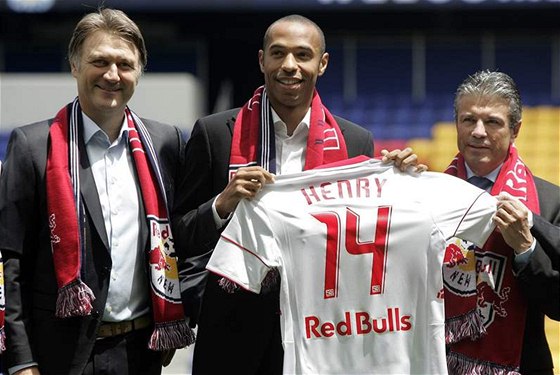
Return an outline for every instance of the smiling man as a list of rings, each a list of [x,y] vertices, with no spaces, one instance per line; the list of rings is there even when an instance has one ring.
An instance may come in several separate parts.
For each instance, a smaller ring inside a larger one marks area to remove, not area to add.
[[[274,174],[289,174],[360,155],[373,156],[373,138],[370,132],[349,121],[331,114],[323,104],[315,87],[318,78],[325,73],[329,59],[322,30],[313,21],[298,15],[290,15],[271,23],[265,34],[262,49],[258,53],[258,61],[265,83],[241,109],[237,108],[205,117],[196,122],[187,146],[187,184],[181,187],[178,196],[181,218],[174,223],[178,246],[189,256],[184,281],[184,302],[189,307],[191,327],[198,324],[198,335],[194,353],[193,374],[222,374],[225,365],[229,374],[282,374],[283,354],[280,333],[278,282],[270,281],[268,290],[258,295],[246,291],[226,292],[220,286],[220,278],[208,275],[205,266],[231,214],[242,199],[254,197],[264,184],[273,182]],[[403,168],[416,162],[416,156],[407,149],[393,151],[386,155]],[[196,308],[203,294],[200,317]]]
[[[518,154],[515,144],[522,124],[522,103],[516,84],[510,76],[502,72],[480,71],[467,78],[458,88],[455,97],[455,107],[458,153],[446,172],[462,178],[500,198],[495,221],[499,230],[493,234],[482,248],[476,248],[469,243],[451,241],[463,248],[467,262],[444,268],[447,347],[449,374],[499,373],[516,374],[553,374],[552,360],[544,329],[544,314],[556,320],[560,319],[559,291],[560,273],[560,191],[558,186],[534,176]]]
[[[76,26],[68,48],[68,57],[77,85],[78,97],[58,111],[54,118],[15,129],[11,135],[0,186],[0,248],[5,260],[7,351],[2,361],[10,374],[161,374],[162,363],[171,349],[183,347],[193,338],[184,319],[169,214],[175,188],[183,174],[184,142],[179,129],[139,117],[127,107],[146,64],[146,50],[143,37],[136,24],[119,10],[102,9],[82,18]]]

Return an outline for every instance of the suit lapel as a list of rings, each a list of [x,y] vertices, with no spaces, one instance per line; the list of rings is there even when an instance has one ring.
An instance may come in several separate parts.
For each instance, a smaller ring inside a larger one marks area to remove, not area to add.
[[[80,176],[80,189],[86,210],[89,215],[94,226],[106,249],[109,249],[108,239],[101,207],[97,190],[87,154],[83,136],[83,124],[80,116],[79,115],[80,120],[78,141],[80,154],[79,161],[80,166],[79,170]]]
[[[226,120],[226,126],[228,127],[230,134],[231,137],[233,137],[233,132],[234,126],[236,119],[236,117],[232,117]]]

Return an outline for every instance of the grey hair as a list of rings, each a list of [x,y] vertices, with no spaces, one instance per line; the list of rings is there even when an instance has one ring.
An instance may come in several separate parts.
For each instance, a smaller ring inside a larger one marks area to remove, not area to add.
[[[309,19],[303,16],[296,14],[285,16],[273,22],[267,29],[264,35],[263,40],[263,52],[270,43],[270,34],[273,27],[278,24],[284,22],[298,23],[301,24],[311,26],[316,29],[319,35],[320,41],[320,53],[323,54],[326,50],[326,43],[324,34],[322,30],[316,23]]]
[[[509,103],[509,112],[508,116],[510,123],[510,127],[514,127],[521,121],[522,115],[522,104],[520,94],[514,80],[508,75],[504,73],[495,71],[484,70],[479,71],[465,79],[458,88],[455,95],[454,105],[455,115],[455,120],[457,121],[459,101],[464,97],[468,96],[472,96],[492,98],[504,100]]]
[[[147,51],[142,33],[139,28],[124,12],[114,9],[104,8],[84,16],[78,23],[75,28],[68,46],[68,59],[70,63],[78,66],[82,50],[82,46],[87,38],[97,31],[105,31],[119,37],[135,46],[139,53],[140,72],[144,71],[147,61]]]

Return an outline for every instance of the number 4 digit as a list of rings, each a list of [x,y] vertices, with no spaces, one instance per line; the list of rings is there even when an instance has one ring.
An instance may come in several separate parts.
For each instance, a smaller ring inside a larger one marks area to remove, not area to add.
[[[347,208],[346,215],[346,239],[345,243],[347,252],[351,254],[356,255],[371,253],[373,254],[372,265],[372,270],[370,290],[370,295],[382,294],[384,289],[384,283],[386,260],[386,250],[387,246],[388,232],[391,210],[391,206],[381,206],[377,208],[377,218],[375,236],[374,241],[362,242],[359,241],[359,228],[360,218],[358,214]]]

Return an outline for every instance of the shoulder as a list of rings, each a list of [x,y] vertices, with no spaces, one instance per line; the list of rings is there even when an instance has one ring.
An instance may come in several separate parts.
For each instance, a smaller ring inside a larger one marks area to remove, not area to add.
[[[373,141],[373,136],[370,131],[346,119],[333,115],[340,129],[346,143],[349,158],[360,155],[364,155],[372,157],[374,156]]]
[[[36,145],[44,144],[46,148],[49,132],[50,126],[54,119],[48,119],[21,126],[13,129],[10,136],[10,142],[25,142],[35,146]]]
[[[557,185],[535,176],[534,179],[539,201],[541,216],[545,217],[548,220],[554,220],[556,223],[560,218],[560,187]]]
[[[539,192],[539,196],[541,193],[545,194],[556,195],[560,200],[559,190],[560,192],[560,187],[557,185],[536,176],[534,176],[534,179],[537,190]]]
[[[236,118],[241,108],[236,108],[212,114],[198,119],[195,124],[192,131],[191,138],[198,138],[200,135],[212,141],[221,140],[222,138],[231,139]]]
[[[222,124],[228,122],[234,122],[241,108],[236,108],[228,110],[219,112],[205,116],[197,120],[197,123],[203,124],[207,126],[211,126],[214,124]]]
[[[371,137],[371,132],[368,130],[353,122],[338,116],[334,115],[333,115],[342,132],[344,133],[348,133],[355,134],[359,136],[365,136],[370,135]]]
[[[175,134],[180,130],[175,126],[174,126],[154,120],[151,119],[141,118],[142,122],[146,127],[146,128],[150,134],[158,133],[161,134],[161,133],[166,134]]]

